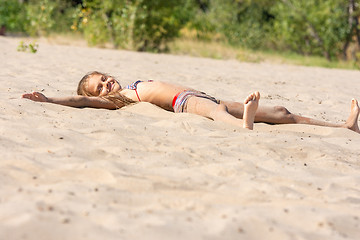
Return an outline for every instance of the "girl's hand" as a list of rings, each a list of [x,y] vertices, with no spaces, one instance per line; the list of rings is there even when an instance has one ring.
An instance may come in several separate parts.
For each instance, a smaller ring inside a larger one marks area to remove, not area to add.
[[[23,93],[22,98],[26,98],[37,102],[45,102],[62,105],[72,107],[82,108],[85,107],[101,108],[108,109],[116,109],[118,108],[115,104],[108,100],[97,97],[78,96],[56,97],[47,97],[41,93],[37,92],[33,92],[33,93],[24,94]]]
[[[43,102],[49,102],[49,100],[46,96],[41,93],[37,92],[33,92],[33,93],[24,94],[23,93],[22,98],[26,98],[32,100],[32,101]]]

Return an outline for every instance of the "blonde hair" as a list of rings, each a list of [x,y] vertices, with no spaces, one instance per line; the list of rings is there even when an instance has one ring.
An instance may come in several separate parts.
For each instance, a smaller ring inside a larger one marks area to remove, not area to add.
[[[136,102],[127,97],[123,95],[119,92],[114,92],[116,93],[111,93],[107,95],[99,97],[107,101],[109,101],[113,103],[117,108],[122,108],[122,107],[136,103]],[[110,75],[100,72],[96,71],[92,71],[83,76],[78,85],[77,92],[78,95],[87,96],[92,97],[90,96],[94,96],[88,90],[88,81],[91,76],[96,75],[108,76]]]

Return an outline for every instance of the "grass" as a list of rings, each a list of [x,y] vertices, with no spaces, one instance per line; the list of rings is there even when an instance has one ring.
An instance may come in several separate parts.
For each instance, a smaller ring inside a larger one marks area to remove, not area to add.
[[[256,62],[254,63],[265,62],[298,65],[309,66],[313,66],[329,68],[353,69],[360,70],[360,62],[335,60],[331,62],[322,57],[312,56],[305,56],[289,52],[261,51],[255,51],[232,46],[224,43],[213,41],[203,41],[186,38],[180,38],[169,44],[169,49],[170,53],[180,55],[187,55],[199,57],[204,57],[218,59],[234,59],[246,62]]]

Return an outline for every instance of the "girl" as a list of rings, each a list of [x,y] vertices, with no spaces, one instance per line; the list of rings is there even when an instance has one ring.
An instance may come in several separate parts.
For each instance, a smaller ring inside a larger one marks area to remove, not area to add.
[[[40,93],[36,92],[25,94],[21,97],[41,102],[47,102],[74,107],[89,107],[111,109],[115,109],[138,102],[149,102],[169,111],[172,111],[176,113],[185,112],[197,114],[214,120],[228,123],[248,129],[253,129],[253,122],[261,122],[277,124],[284,124],[288,123],[297,124],[306,124],[330,127],[341,127],[350,129],[360,134],[360,132],[357,121],[360,110],[357,100],[352,99],[351,106],[351,112],[347,121],[343,124],[330,123],[300,116],[291,113],[284,107],[279,106],[273,107],[258,106],[260,95],[258,91],[251,94],[245,99],[243,103],[218,100],[206,94],[187,87],[156,81],[138,81],[124,88],[122,88],[119,82],[109,75],[95,71],[85,75],[79,83],[77,91],[79,96],[57,98],[53,97],[47,97]]]

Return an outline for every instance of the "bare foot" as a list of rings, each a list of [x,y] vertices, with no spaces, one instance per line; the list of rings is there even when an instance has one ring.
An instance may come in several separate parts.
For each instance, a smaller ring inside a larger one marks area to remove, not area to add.
[[[246,128],[252,130],[256,111],[257,111],[258,105],[260,98],[260,93],[256,91],[248,96],[244,101],[244,105],[243,124],[243,128]]]
[[[351,110],[350,115],[347,120],[343,127],[345,127],[358,133],[360,133],[359,127],[358,124],[358,118],[360,110],[358,102],[356,99],[352,99],[351,106]]]

